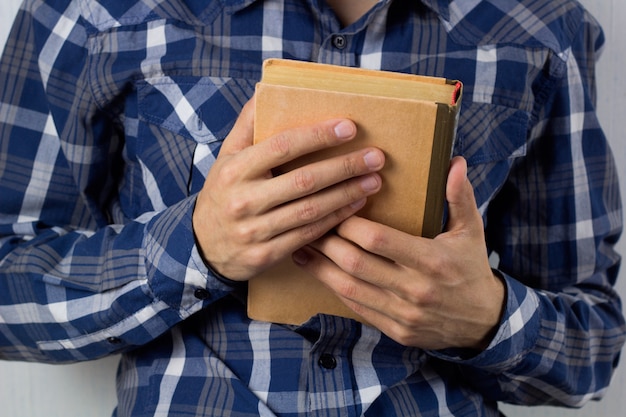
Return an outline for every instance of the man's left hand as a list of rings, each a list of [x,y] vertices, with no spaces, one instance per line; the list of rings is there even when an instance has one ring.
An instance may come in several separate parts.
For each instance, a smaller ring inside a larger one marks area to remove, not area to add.
[[[337,227],[336,234],[330,234],[295,253],[294,260],[338,295],[343,302],[368,322],[399,343],[426,349],[461,348],[485,349],[500,321],[505,294],[504,282],[493,273],[488,261],[482,219],[477,209],[472,187],[467,177],[467,167],[464,159],[457,157],[451,163],[446,191],[449,208],[449,217],[446,230],[434,239],[413,236],[374,222],[354,216],[346,220]]]

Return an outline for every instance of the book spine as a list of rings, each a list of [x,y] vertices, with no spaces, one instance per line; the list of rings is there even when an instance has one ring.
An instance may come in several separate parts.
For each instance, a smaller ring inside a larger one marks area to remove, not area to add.
[[[422,227],[422,236],[430,238],[433,238],[442,231],[443,225],[443,217],[446,185],[449,165],[453,150],[456,134],[456,129],[458,120],[459,100],[456,105],[452,106],[447,104],[437,103],[437,121],[435,127],[432,154],[432,161],[430,167],[428,186],[425,205],[424,219],[432,219],[432,221],[425,221]]]

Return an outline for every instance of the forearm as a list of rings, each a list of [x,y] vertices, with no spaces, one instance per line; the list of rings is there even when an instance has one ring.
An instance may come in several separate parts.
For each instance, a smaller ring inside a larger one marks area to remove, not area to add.
[[[624,340],[624,327],[619,300],[614,294],[592,295],[562,293],[558,294],[536,291],[507,276],[508,296],[505,316],[497,333],[489,347],[475,356],[467,357],[455,355],[460,352],[435,352],[436,356],[457,363],[472,387],[491,400],[516,404],[531,405],[545,404],[578,407],[590,400],[600,398],[608,385]]]
[[[194,312],[233,290],[211,275],[202,264],[189,229],[193,199],[189,199],[158,214],[145,223],[132,222],[124,226],[109,226],[95,232],[63,231],[57,228],[45,230],[39,235],[16,244],[17,236],[3,238],[2,253],[8,252],[0,262],[0,354],[3,359],[46,361],[70,361],[91,359],[147,343]]]

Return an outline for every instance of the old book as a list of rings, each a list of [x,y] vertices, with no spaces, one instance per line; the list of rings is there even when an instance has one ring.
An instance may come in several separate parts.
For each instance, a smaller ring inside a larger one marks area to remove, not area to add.
[[[357,124],[358,133],[355,139],[344,145],[314,153],[279,168],[274,174],[279,175],[298,166],[351,150],[369,146],[379,147],[386,154],[386,164],[380,173],[383,183],[381,191],[369,199],[359,215],[415,235],[433,237],[441,231],[446,178],[456,129],[462,87],[460,82],[439,78],[278,59],[271,59],[264,63],[262,78],[256,87],[255,144],[283,130],[331,118],[344,117],[353,120]],[[317,313],[333,314],[363,321],[324,286],[293,263],[290,257],[248,282],[248,316],[253,319],[286,324],[301,324]]]

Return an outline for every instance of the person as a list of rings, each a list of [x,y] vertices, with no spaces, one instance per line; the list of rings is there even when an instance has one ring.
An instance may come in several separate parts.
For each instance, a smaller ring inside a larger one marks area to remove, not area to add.
[[[595,114],[595,62],[604,40],[599,24],[577,3],[570,0],[384,0],[268,1],[133,0],[26,0],[16,19],[0,65],[0,352],[1,359],[64,363],[120,354],[116,416],[339,416],[499,416],[498,402],[578,407],[604,395],[624,341],[625,329],[620,300],[614,288],[620,260],[613,247],[621,231],[621,207],[614,161]],[[365,148],[274,177],[271,169],[304,154],[351,140],[359,128],[348,119],[333,119],[288,130],[252,147],[254,89],[264,58],[279,57],[459,79],[465,86],[446,190],[447,223],[434,240],[411,236],[359,217],[358,209],[385,184],[378,173],[388,160],[378,148]],[[246,314],[246,282],[287,255],[318,279],[369,323],[321,314],[296,327],[250,320]]]

